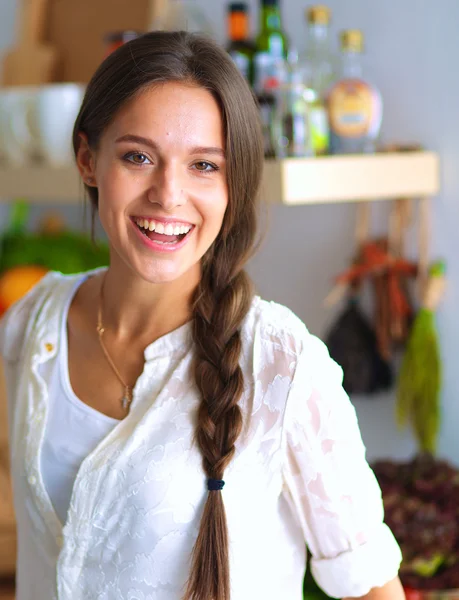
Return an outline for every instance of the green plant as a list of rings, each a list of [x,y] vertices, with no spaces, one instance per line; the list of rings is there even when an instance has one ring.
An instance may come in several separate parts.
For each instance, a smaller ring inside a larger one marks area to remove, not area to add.
[[[304,600],[329,600],[330,597],[322,590],[318,586],[313,577],[310,566],[310,557],[308,557],[306,572],[304,580],[303,592]]]
[[[17,201],[12,207],[8,226],[0,240],[0,272],[13,267],[25,265],[33,265],[42,266],[50,270],[55,270],[67,274],[80,272],[109,264],[109,251],[107,245],[102,243],[93,243],[87,235],[62,228],[56,231],[48,231],[28,232],[26,228],[29,212],[27,204],[23,201]]]

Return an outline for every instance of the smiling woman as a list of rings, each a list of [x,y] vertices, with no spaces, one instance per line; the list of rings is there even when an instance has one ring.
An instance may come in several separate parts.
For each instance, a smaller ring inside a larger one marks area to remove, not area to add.
[[[97,188],[97,206],[100,219],[110,241],[112,259],[117,261],[117,273],[125,272],[124,277],[139,276],[148,282],[157,284],[174,281],[176,286],[182,286],[181,277],[185,276],[188,283],[193,272],[195,286],[200,278],[200,261],[215,240],[221,228],[228,202],[228,192],[222,117],[219,105],[214,96],[207,90],[194,84],[173,81],[149,86],[123,105],[101,136],[96,150],[82,130],[78,132],[77,162],[85,180],[91,179]],[[186,235],[176,234],[175,229],[181,227],[188,228]],[[110,271],[107,276],[107,285],[110,285]]]
[[[289,309],[256,297],[244,268],[257,243],[257,199],[263,165],[262,139],[257,107],[249,87],[225,51],[208,39],[182,32],[152,32],[122,46],[105,60],[90,82],[74,130],[75,157],[93,209],[107,233],[110,247],[110,267],[72,276],[51,273],[7,313],[0,325],[0,351],[5,359],[15,506],[18,528],[17,600],[53,599],[66,600],[280,600],[301,600],[307,545],[312,555],[312,574],[330,596],[399,600],[404,597],[397,579],[401,551],[384,522],[380,489],[367,463],[355,413],[342,387],[342,373],[322,344]]]

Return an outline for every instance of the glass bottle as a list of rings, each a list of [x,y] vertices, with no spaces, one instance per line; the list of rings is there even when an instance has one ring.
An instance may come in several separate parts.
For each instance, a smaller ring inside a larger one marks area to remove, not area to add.
[[[241,2],[236,3],[231,3],[228,8],[228,35],[229,41],[227,50],[238,68],[252,86],[253,84],[253,59],[255,51],[255,46],[249,39],[249,23],[248,4]]]
[[[276,91],[279,85],[279,77],[280,69],[268,54],[264,53],[255,55],[254,70],[254,89],[258,103],[263,133],[264,153],[266,158],[275,158],[275,153],[272,137],[272,122],[274,113],[276,96]]]
[[[376,144],[380,131],[382,120],[383,105],[381,95],[377,88],[366,79],[363,74],[362,57],[364,40],[362,32],[358,30],[347,30],[341,33],[341,69],[339,79],[331,88],[327,98],[327,102],[331,135],[331,150],[335,154],[373,153],[376,149]]]
[[[285,64],[288,54],[288,39],[283,29],[279,0],[261,0],[260,23],[259,33],[256,39],[256,52],[254,58],[254,89],[259,103],[265,142],[265,157],[271,157],[275,156],[271,129],[276,99],[276,91],[283,76]]]
[[[257,53],[266,53],[274,58],[287,58],[288,50],[288,38],[282,27],[282,21],[279,3],[279,0],[261,0],[260,27],[256,42]]]
[[[290,63],[286,75],[277,87],[275,94],[276,100],[272,118],[271,133],[275,157],[280,159],[287,158],[301,158],[314,156],[314,150],[312,145],[310,109],[306,94],[306,87],[303,81],[302,74],[296,63]]]
[[[331,49],[330,30],[331,13],[329,8],[323,5],[315,5],[306,10],[307,28],[306,48],[300,59],[300,68],[303,73],[304,82],[307,88],[306,94],[310,106],[311,132],[314,155],[322,155],[328,153],[330,137],[326,101],[326,95],[334,80],[334,57]]]

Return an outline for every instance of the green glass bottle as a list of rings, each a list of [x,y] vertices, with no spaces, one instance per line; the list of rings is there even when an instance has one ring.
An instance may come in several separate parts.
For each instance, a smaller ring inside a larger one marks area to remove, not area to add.
[[[260,23],[259,33],[256,40],[256,51],[254,59],[254,89],[259,103],[264,135],[265,157],[275,157],[275,151],[273,145],[271,130],[275,105],[275,91],[278,87],[285,71],[285,65],[288,54],[288,38],[282,27],[282,21],[279,0],[261,0]]]
[[[287,58],[288,50],[288,39],[282,27],[282,21],[279,3],[279,0],[261,0],[260,27],[259,33],[256,40],[257,53],[266,53],[275,58]]]

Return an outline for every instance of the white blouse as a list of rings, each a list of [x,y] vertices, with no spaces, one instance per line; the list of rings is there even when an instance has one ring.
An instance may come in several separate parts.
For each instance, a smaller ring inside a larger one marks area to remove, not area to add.
[[[83,461],[111,431],[119,423],[118,419],[112,418],[94,409],[79,399],[75,394],[71,386],[68,367],[68,348],[67,325],[68,311],[73,296],[81,282],[79,279],[75,288],[69,296],[65,306],[61,312],[60,337],[57,359],[51,363],[53,368],[50,374],[48,414],[41,455],[41,470],[45,488],[61,523],[65,523],[75,480],[79,469]]]
[[[49,413],[49,378],[59,351],[61,314],[80,276],[67,276],[51,272],[0,321],[0,351],[5,361],[8,398],[13,486],[18,533],[17,600],[180,600],[189,572],[189,561],[208,491],[200,454],[193,440],[199,396],[192,379],[192,343],[189,323],[161,338],[145,348],[145,369],[136,384],[130,411],[83,461],[76,476],[66,522],[62,528],[45,487],[40,466],[45,428]],[[225,473],[224,499],[229,531],[232,600],[301,600],[307,545],[312,555],[312,572],[320,586],[333,598],[358,597],[396,577],[401,560],[400,548],[384,522],[380,488],[367,462],[354,408],[341,387],[342,371],[330,358],[324,344],[308,333],[303,323],[286,308],[255,298],[242,327],[243,350],[241,360],[246,389],[240,402],[245,424],[234,458]]]

